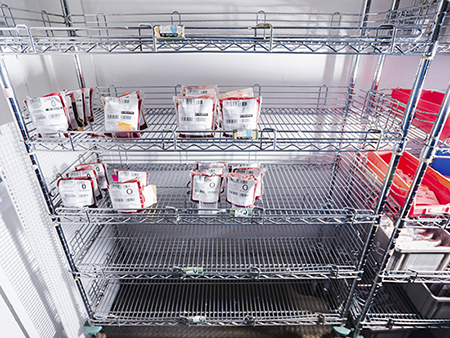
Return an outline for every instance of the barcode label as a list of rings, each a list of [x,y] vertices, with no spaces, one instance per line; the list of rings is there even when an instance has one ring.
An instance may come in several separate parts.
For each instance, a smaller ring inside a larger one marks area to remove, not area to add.
[[[244,107],[248,106],[248,102],[247,101],[239,100],[226,100],[224,101],[223,102],[224,106],[229,106]]]
[[[132,116],[122,116],[122,119],[126,120],[130,120],[134,117]]]
[[[124,200],[127,202],[133,202],[137,200],[134,198],[128,198]]]
[[[116,198],[113,200],[116,202],[124,202],[124,199]]]
[[[184,100],[186,104],[190,104],[191,105],[195,104],[202,105],[204,104],[204,101],[201,99],[186,99]]]
[[[36,115],[36,120],[42,120],[46,119],[46,116],[44,115]]]
[[[64,194],[65,197],[70,198],[74,198],[77,196],[74,194]]]
[[[117,115],[107,115],[107,118],[110,119],[118,119],[121,118]]]
[[[187,122],[191,122],[195,120],[194,119],[193,117],[181,117],[181,121]]]
[[[226,123],[233,124],[239,123],[239,119],[226,119],[226,121],[225,119]]]

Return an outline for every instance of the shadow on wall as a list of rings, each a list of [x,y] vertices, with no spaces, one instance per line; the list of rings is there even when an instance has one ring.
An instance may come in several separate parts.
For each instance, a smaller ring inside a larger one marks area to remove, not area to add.
[[[51,298],[50,292],[44,282],[41,273],[26,239],[24,231],[21,225],[17,214],[6,191],[5,184],[3,181],[0,185],[0,195],[2,198],[0,204],[0,256],[2,259],[0,263],[3,269],[6,273],[18,296],[29,315],[36,329],[42,337],[66,337],[65,333]]]

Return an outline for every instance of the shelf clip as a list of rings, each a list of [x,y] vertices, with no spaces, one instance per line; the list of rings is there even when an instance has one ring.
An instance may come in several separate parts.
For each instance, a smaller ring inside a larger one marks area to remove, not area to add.
[[[245,317],[245,323],[249,325],[252,325],[254,328],[256,325],[256,321],[254,317],[249,315]]]
[[[251,266],[250,268],[250,272],[251,274],[255,274],[255,279],[259,280],[261,272],[261,271],[259,267]]]

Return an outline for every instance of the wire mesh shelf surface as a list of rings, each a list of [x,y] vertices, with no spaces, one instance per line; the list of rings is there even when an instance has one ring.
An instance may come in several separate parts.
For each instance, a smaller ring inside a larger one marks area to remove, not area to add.
[[[336,151],[366,151],[382,149],[392,149],[400,137],[400,120],[394,115],[367,108],[366,93],[360,92],[353,95],[351,100],[346,87],[310,86],[253,86],[255,96],[261,96],[263,101],[258,126],[258,137],[254,140],[234,140],[230,137],[225,137],[222,130],[212,131],[213,137],[182,138],[179,134],[183,131],[177,130],[176,115],[172,97],[181,93],[181,85],[173,87],[97,87],[98,96],[115,96],[135,90],[141,90],[145,97],[144,107],[149,128],[140,132],[141,138],[121,139],[105,137],[103,111],[100,107],[100,98],[96,98],[96,107],[95,122],[84,131],[79,131],[55,134],[50,137],[39,137],[30,118],[26,118],[30,138],[28,142],[34,149],[54,151],[63,150],[85,151],[94,148],[98,151],[120,151],[124,152],[151,151],[301,151],[309,152]],[[236,89],[230,86],[220,86],[221,92]],[[348,110],[346,102],[353,102]]]
[[[190,179],[190,170],[194,168],[194,164],[152,164],[108,165],[109,174],[116,168],[148,171],[150,183],[157,184],[158,200],[156,207],[138,212],[119,212],[112,210],[108,197],[99,208],[73,208],[57,207],[57,218],[68,237],[72,254],[82,275],[94,277],[101,276],[113,278],[159,278],[184,277],[183,269],[190,267],[204,267],[204,274],[191,276],[197,278],[355,278],[360,272],[356,268],[368,227],[375,220],[371,208],[375,205],[381,183],[377,180],[370,182],[375,176],[368,173],[362,157],[347,153],[336,159],[331,155],[328,163],[320,163],[265,165],[264,192],[262,199],[257,201],[254,216],[247,218],[230,217],[230,207],[227,202],[220,202],[218,210],[200,210],[196,204],[189,201],[186,184]],[[52,192],[58,201],[57,187]]]
[[[235,281],[219,282],[157,281],[107,281],[100,284],[95,283],[89,293],[94,301],[94,322],[99,324],[118,325],[204,325],[209,326],[222,325],[231,326],[254,325],[293,325],[340,324],[344,322],[339,313],[341,305],[345,300],[345,284],[339,281],[323,282],[263,282]]]
[[[403,289],[402,285],[394,283],[385,283],[378,292],[373,304],[363,322],[361,323],[363,328],[369,328],[374,330],[393,329],[409,329],[413,328],[417,329],[426,328],[450,328],[450,318],[439,318],[433,319],[429,318],[425,318],[418,313]],[[370,287],[366,286],[360,286],[358,288],[352,311],[354,318],[357,318],[358,314],[367,298]]]
[[[217,209],[208,210],[198,209],[198,204],[190,201],[187,185],[191,179],[190,172],[195,168],[195,164],[108,164],[108,170],[111,175],[116,168],[149,172],[149,184],[156,184],[158,201],[153,207],[135,212],[126,212],[113,210],[108,194],[101,202],[98,208],[89,207],[81,208],[66,208],[61,203],[55,179],[50,185],[56,208],[56,213],[62,223],[79,224],[140,224],[144,223],[189,224],[259,224],[270,223],[274,224],[285,223],[333,223],[346,221],[371,222],[374,216],[372,211],[377,201],[380,182],[364,163],[365,158],[358,155],[344,154],[339,157],[330,156],[321,162],[289,164],[260,164],[266,171],[263,178],[263,194],[261,199],[255,201],[254,215],[248,218],[230,217],[230,204],[225,201],[227,195],[223,194]]]
[[[369,13],[365,18],[367,23],[361,27],[362,14],[322,13],[318,14],[304,13],[242,12],[200,13],[184,13],[176,12],[164,14],[137,13],[131,14],[120,13],[110,14],[73,14],[66,18],[48,13],[17,9],[2,5],[0,18],[5,24],[0,29],[3,33],[0,43],[3,53],[25,54],[30,53],[138,53],[173,52],[253,52],[355,54],[427,54],[441,1],[379,13]],[[154,29],[156,25],[184,25],[185,36],[180,39],[158,39]],[[71,28],[64,25],[66,20],[71,23]]]
[[[217,229],[217,227],[201,227],[200,231],[192,226],[187,228],[183,226],[164,226],[148,228],[124,226],[105,226],[98,230],[85,244],[75,237],[70,243],[80,275],[95,278],[126,279],[168,279],[173,278],[234,280],[239,279],[269,279],[356,278],[362,273],[356,268],[367,231],[367,226],[346,224],[338,226],[320,226],[273,227],[269,229],[262,229],[258,226],[228,229]]]

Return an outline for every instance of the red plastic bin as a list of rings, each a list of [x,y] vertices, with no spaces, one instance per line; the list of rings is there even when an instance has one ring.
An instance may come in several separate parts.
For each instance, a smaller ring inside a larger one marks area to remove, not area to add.
[[[415,117],[412,121],[412,124],[429,134],[431,130],[438,113],[444,97],[444,93],[428,90],[423,90],[420,96]],[[392,89],[392,98],[397,100],[402,103],[407,104],[411,93],[411,89]],[[442,141],[450,136],[450,119],[447,119],[440,138]],[[405,108],[403,106],[393,107],[398,109],[397,116],[402,116]]]
[[[417,195],[414,201],[409,215],[413,217],[421,215],[442,215],[450,212],[450,179],[441,174],[432,168],[428,167],[423,179],[421,186],[425,187],[434,192],[440,204],[421,204],[418,200]],[[413,178],[419,163],[418,159],[406,151],[400,159],[398,167],[394,177],[393,183],[390,194],[400,205],[403,205],[410,186],[400,175],[400,169],[406,175]],[[388,165],[392,156],[391,152],[379,151],[381,152],[369,152],[367,155],[368,160],[367,165],[382,181],[387,173]]]

